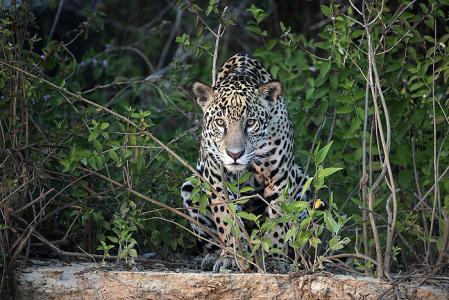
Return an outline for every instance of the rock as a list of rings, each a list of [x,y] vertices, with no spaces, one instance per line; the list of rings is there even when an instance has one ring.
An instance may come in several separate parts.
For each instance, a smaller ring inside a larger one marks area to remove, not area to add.
[[[389,283],[369,277],[357,277],[345,275],[334,275],[327,273],[320,273],[304,275],[252,274],[175,273],[171,272],[140,271],[136,272],[113,270],[106,270],[98,265],[91,263],[72,263],[67,265],[33,265],[25,269],[18,279],[18,298],[27,300],[38,299],[211,299],[378,299],[385,291],[390,290],[382,299],[394,299],[395,295]],[[398,286],[399,296],[410,299],[449,299],[449,291],[440,288],[421,286],[401,283]]]

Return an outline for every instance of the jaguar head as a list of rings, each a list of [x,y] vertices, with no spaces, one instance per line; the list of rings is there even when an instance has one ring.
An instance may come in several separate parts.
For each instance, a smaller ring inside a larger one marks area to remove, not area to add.
[[[270,111],[273,101],[277,101],[281,91],[280,81],[271,81],[258,87],[247,86],[243,84],[212,87],[201,82],[195,82],[192,87],[192,91],[203,111],[202,145],[202,149],[216,161],[224,166],[229,172],[236,173],[243,171],[257,158],[256,151],[266,138],[268,125],[270,120]]]

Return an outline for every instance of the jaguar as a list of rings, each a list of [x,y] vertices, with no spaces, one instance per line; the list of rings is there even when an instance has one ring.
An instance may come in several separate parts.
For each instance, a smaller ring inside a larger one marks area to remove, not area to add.
[[[200,213],[197,206],[192,202],[192,192],[195,188],[192,181],[186,181],[181,188],[183,203],[190,216],[217,235],[227,248],[217,247],[216,243],[202,242],[206,253],[201,265],[202,269],[217,272],[224,269],[235,269],[238,264],[234,255],[228,249],[235,249],[235,239],[231,233],[232,212],[226,202],[235,200],[239,196],[230,191],[222,182],[235,182],[244,172],[250,172],[251,176],[247,183],[259,195],[237,209],[250,211],[263,215],[268,218],[276,218],[279,214],[279,203],[286,199],[308,199],[310,191],[303,192],[303,187],[308,177],[294,159],[294,142],[292,125],[284,98],[281,94],[282,87],[280,81],[274,79],[256,59],[245,53],[238,53],[227,60],[217,73],[215,86],[211,86],[199,81],[192,84],[192,92],[203,113],[203,120],[199,156],[196,169],[212,188],[213,192],[209,195],[206,213]],[[270,234],[272,245],[280,250],[266,258],[267,270],[274,272],[288,272],[288,244],[285,238],[288,225],[278,225]],[[197,224],[190,222],[194,232],[205,240],[211,239]]]

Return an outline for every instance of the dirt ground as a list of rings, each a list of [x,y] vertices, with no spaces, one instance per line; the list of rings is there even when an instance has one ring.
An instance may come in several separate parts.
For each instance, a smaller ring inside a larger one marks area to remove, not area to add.
[[[213,274],[184,268],[174,265],[169,266],[153,261],[150,265],[138,264],[130,270],[114,264],[107,264],[80,262],[65,262],[57,260],[31,261],[18,277],[17,299],[186,299],[398,299],[449,299],[449,278],[427,278],[420,275],[397,277],[393,284],[370,277],[328,273],[324,272],[309,274],[295,274],[283,275],[277,274],[233,273]]]

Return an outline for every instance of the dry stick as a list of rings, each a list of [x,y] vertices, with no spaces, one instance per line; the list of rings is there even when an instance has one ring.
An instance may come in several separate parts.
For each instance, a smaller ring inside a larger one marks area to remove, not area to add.
[[[433,76],[432,85],[432,103],[433,125],[433,155],[434,177],[434,203],[433,203],[431,220],[429,232],[429,240],[426,253],[426,262],[429,263],[429,259],[430,251],[432,247],[432,234],[434,225],[436,209],[437,203],[439,206],[439,210],[441,210],[440,204],[438,175],[439,173],[439,157],[437,153],[437,133],[436,112],[436,108],[435,101],[436,103],[435,94],[435,57],[437,45],[435,40],[434,45],[432,64],[432,78]],[[443,236],[443,249],[439,254],[438,261],[440,261],[440,255],[444,253],[446,245],[447,240],[444,240]],[[435,21],[434,28],[434,38],[436,38],[437,30]]]
[[[112,47],[106,50],[105,53],[109,53],[115,51],[127,51],[132,52],[138,55],[145,63],[150,72],[154,72],[154,67],[146,55],[139,49],[135,47],[129,46],[121,46],[119,47]]]
[[[1,204],[7,200],[9,198],[16,193],[20,191],[26,187],[26,183],[23,183],[23,184],[14,190],[12,192],[2,199],[0,199],[0,204]],[[33,177],[32,179],[28,181],[28,184],[36,178]]]
[[[377,69],[375,55],[372,44],[371,36],[365,15],[364,15],[365,31],[367,35],[368,49],[368,60],[370,72],[369,76],[370,86],[373,96],[373,102],[375,110],[375,115],[378,126],[378,130],[384,154],[384,164],[383,169],[388,172],[387,182],[389,182],[389,188],[391,189],[393,206],[393,210],[391,214],[391,222],[387,230],[387,241],[384,260],[384,272],[388,274],[391,257],[391,251],[393,243],[394,233],[397,215],[397,206],[396,189],[392,170],[389,159],[390,144],[391,138],[391,129],[388,108],[383,93]],[[376,89],[381,100],[386,126],[386,140],[385,138],[377,100],[377,96],[375,93]],[[375,82],[373,82],[373,73]]]
[[[383,299],[383,297],[389,293],[392,290],[397,287],[398,284],[402,282],[416,274],[418,271],[417,272],[416,270],[411,273],[391,283],[391,287],[386,290],[380,295],[378,299]]]
[[[365,96],[364,125],[363,130],[362,153],[362,176],[360,180],[360,188],[362,192],[362,203],[363,207],[367,207],[367,189],[368,177],[366,167],[367,169],[366,154],[366,139],[368,123],[369,96],[369,86],[367,81],[366,85]],[[365,256],[370,257],[369,250],[368,236],[367,219],[367,214],[366,210],[362,210],[362,227]],[[365,268],[365,273],[367,273],[369,269]]]
[[[373,263],[375,265],[377,265],[377,262],[370,257],[362,254],[352,253],[341,253],[343,254],[339,254],[323,257],[326,259],[332,260],[342,258],[354,257],[355,258],[364,259],[365,261],[369,261]]]
[[[374,194],[378,188],[386,173],[386,166],[384,163],[381,173],[376,180],[371,186],[370,190],[368,192],[368,205],[370,222],[372,230],[375,243],[376,254],[377,268],[377,273],[379,277],[383,277],[383,258],[381,246],[377,227],[374,213]],[[368,77],[370,81],[370,87],[372,80],[371,64],[368,64]],[[376,91],[371,87],[372,96],[373,98],[377,97]]]
[[[215,46],[213,58],[212,78],[212,86],[215,87],[216,81],[216,65],[218,53],[218,49],[220,37],[221,28],[222,26],[220,22],[219,27],[217,33],[217,37],[215,42]]]
[[[50,189],[44,193],[40,195],[40,196],[24,206],[23,206],[13,213],[17,214],[26,209],[30,206],[32,205],[43,198],[44,198],[50,193],[54,191],[54,188],[52,188]]]
[[[438,201],[438,193],[439,189],[438,176],[437,148],[437,141],[436,122],[435,99],[434,88],[432,92],[433,93],[432,97],[433,97],[432,101],[433,121],[433,156],[434,178],[434,199],[432,209],[431,219],[428,237],[429,237],[426,254],[425,261],[430,264],[429,260],[430,252],[432,245],[432,235],[434,224],[436,210],[436,206]],[[433,64],[433,72],[434,70],[434,62]],[[435,49],[434,54],[435,56]],[[434,85],[434,79],[433,82]]]
[[[387,241],[385,253],[384,264],[385,271],[389,273],[389,269],[391,258],[391,252],[393,244],[394,234],[397,216],[397,202],[396,187],[393,174],[391,165],[389,159],[391,136],[391,129],[389,113],[385,98],[384,97],[377,69],[375,58],[375,53],[371,52],[372,66],[374,73],[375,83],[380,97],[383,110],[386,127],[386,132],[387,136],[386,141],[383,134],[383,130],[377,103],[377,99],[374,99],[374,103],[377,119],[378,124],[379,122],[379,132],[381,140],[384,153],[384,164],[386,164],[388,174],[387,178],[389,182],[392,195],[393,210],[391,214],[391,222],[389,225],[387,232]],[[370,42],[372,52],[373,47]]]
[[[441,263],[443,264],[432,266],[437,268],[435,269],[431,270],[430,269],[430,274],[428,274],[422,282],[420,282],[418,286],[422,286],[425,283],[430,279],[436,275],[442,268],[449,265],[449,262],[445,262],[447,263]],[[425,272],[428,273],[429,273],[429,272]]]
[[[62,9],[64,5],[64,0],[60,0],[59,3],[56,14],[51,27],[48,38],[50,41],[54,33],[58,22],[61,15]]]
[[[178,136],[174,138],[166,144],[168,145],[172,144],[176,142],[180,139],[186,135],[190,133],[192,133],[199,129],[199,126],[195,126],[191,128],[178,135]],[[157,153],[153,157],[148,164],[149,165],[151,165],[156,158],[156,157],[160,155],[160,153],[164,150],[162,149]]]
[[[61,194],[71,186],[77,182],[90,175],[91,174],[87,174],[82,176],[71,182],[59,191],[49,199],[30,223],[29,227],[30,226],[32,226],[31,224],[33,224],[37,222],[38,218],[41,218],[45,211],[45,209],[52,201],[54,199]]]
[[[212,77],[212,86],[215,87],[216,81],[216,67],[218,55],[218,51],[220,38],[224,31],[224,28],[222,32],[222,25],[220,21],[217,33],[215,36],[216,38],[214,52],[213,58]],[[222,17],[224,15],[227,9],[227,7],[225,7],[222,13]]]
[[[422,194],[421,190],[420,185],[419,175],[416,163],[415,144],[415,137],[412,133],[411,140],[412,154],[412,158],[414,174],[414,179],[419,199],[420,201],[422,198]],[[425,215],[424,211],[421,211],[422,223],[423,223],[424,231],[427,232],[427,224]],[[426,240],[422,240],[425,252],[426,254],[427,252],[427,245],[425,241]]]
[[[435,183],[434,183],[431,188],[427,191],[417,204],[415,205],[414,210],[416,210],[421,206],[428,196],[432,193],[435,188]],[[449,165],[441,174],[438,178],[436,182],[437,183],[439,183],[445,176],[449,171]]]
[[[447,134],[444,138],[441,144],[438,155],[436,151],[437,146],[436,117],[436,113],[435,102],[437,101],[435,95],[435,56],[437,45],[436,46],[437,36],[437,32],[436,21],[434,27],[434,51],[433,55],[434,57],[432,65],[433,78],[432,83],[433,110],[434,140],[434,162],[435,194],[435,202],[438,202],[439,207],[438,207],[442,214],[445,221],[445,229],[441,230],[442,234],[444,234],[442,241],[442,247],[439,253],[438,258],[436,264],[440,264],[446,254],[446,250],[448,249],[449,235],[449,217],[445,209],[441,209],[440,195],[439,184],[438,180],[439,166],[439,161],[441,152],[447,136]],[[431,241],[431,235],[429,235]],[[444,115],[444,109],[443,112]],[[433,217],[432,220],[433,223]]]
[[[178,31],[181,24],[182,16],[184,11],[178,8],[176,14],[176,16],[174,24],[170,32],[165,44],[163,48],[158,62],[157,67],[158,70],[162,68],[168,52],[175,36]]]
[[[15,249],[16,249],[15,252],[10,251],[5,257],[9,257],[9,261],[11,262],[15,262],[18,256],[19,256],[26,244],[28,244],[30,238],[35,228],[31,227],[25,235],[25,231],[21,237],[21,241],[19,237],[18,241],[20,242],[14,244],[19,246],[15,247],[11,247],[10,250]],[[8,272],[14,267],[14,264],[9,264],[4,266],[4,269],[8,269],[5,271]]]

